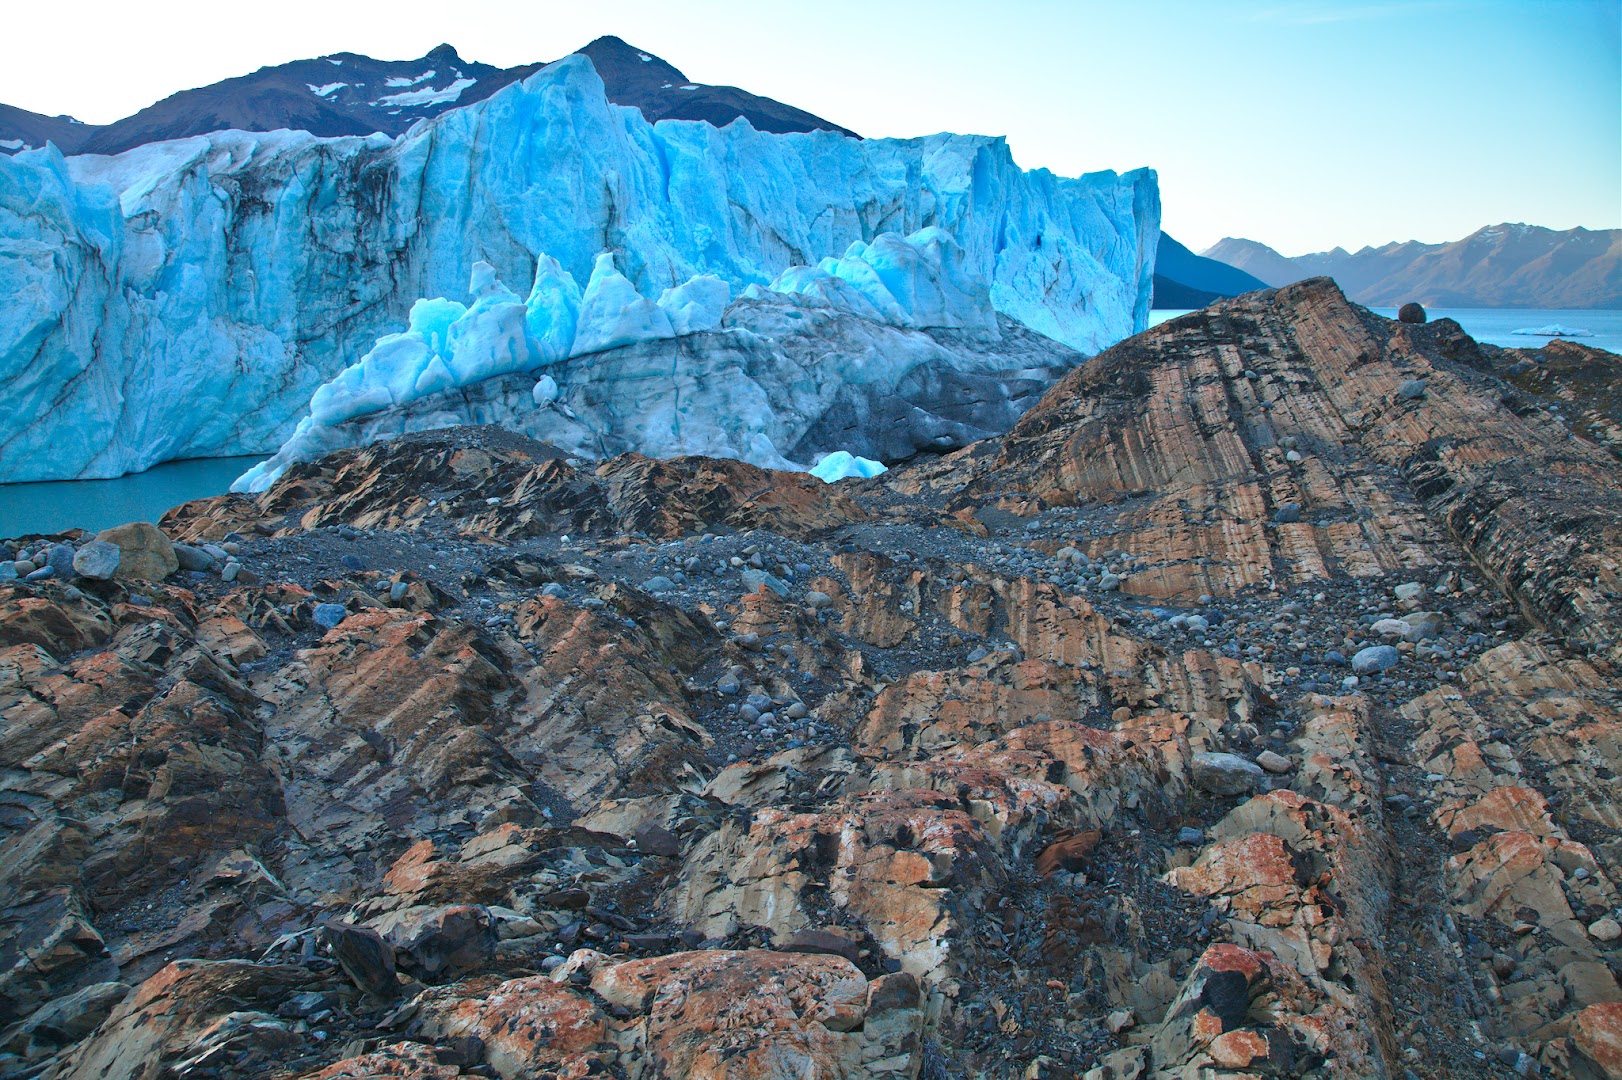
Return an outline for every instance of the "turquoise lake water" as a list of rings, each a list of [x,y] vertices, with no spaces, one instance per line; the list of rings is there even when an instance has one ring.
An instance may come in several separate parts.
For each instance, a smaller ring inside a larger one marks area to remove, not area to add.
[[[1452,318],[1479,341],[1504,347],[1537,349],[1551,339],[1546,337],[1515,334],[1517,330],[1553,326],[1586,331],[1583,335],[1572,337],[1573,341],[1622,354],[1622,311],[1593,309],[1451,309],[1437,308],[1427,310],[1428,319]],[[1150,327],[1184,314],[1186,310],[1158,309],[1151,312]],[[1396,318],[1397,308],[1372,308],[1375,312],[1389,318]]]
[[[156,522],[166,510],[185,501],[224,493],[235,478],[263,458],[262,456],[186,460],[162,464],[147,471],[114,479],[30,483],[0,485],[0,538],[58,532],[77,527],[94,532],[131,521]]]

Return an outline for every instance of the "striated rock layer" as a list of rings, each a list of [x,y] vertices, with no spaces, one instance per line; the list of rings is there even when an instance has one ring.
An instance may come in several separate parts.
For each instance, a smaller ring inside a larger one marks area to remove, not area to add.
[[[499,429],[463,428],[404,438],[293,467],[266,492],[178,506],[161,523],[192,568],[155,582],[120,577],[0,585],[0,1068],[37,1076],[531,1077],[1616,1077],[1622,1067],[1619,594],[1622,511],[1610,454],[1545,409],[1528,410],[1451,323],[1400,327],[1349,304],[1326,280],[1216,305],[1123,343],[1071,372],[1006,436],[875,478],[831,485],[734,461],[616,457],[597,465]],[[33,538],[13,555],[56,551]]]

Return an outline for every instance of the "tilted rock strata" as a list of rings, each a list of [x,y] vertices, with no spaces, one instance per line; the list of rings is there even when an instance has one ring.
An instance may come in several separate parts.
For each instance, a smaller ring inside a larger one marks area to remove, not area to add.
[[[56,1075],[466,1076],[980,1075],[1007,1076],[1612,1076],[1619,1036],[1618,755],[1614,490],[1599,449],[1510,406],[1446,326],[1395,328],[1312,282],[1171,323],[1080,368],[1005,440],[839,486],[732,462],[617,458],[590,469],[511,434],[471,428],[402,439],[296,468],[263,495],[192,502],[163,521],[176,541],[233,542],[263,583],[227,585],[212,574],[0,587],[0,887],[6,1065]],[[1351,678],[1350,656],[1378,645],[1397,666]],[[1509,491],[1521,471],[1550,481]]]

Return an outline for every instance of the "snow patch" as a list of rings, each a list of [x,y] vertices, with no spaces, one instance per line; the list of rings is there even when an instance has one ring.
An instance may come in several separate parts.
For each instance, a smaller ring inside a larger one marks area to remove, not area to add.
[[[31,149],[31,146],[20,139],[0,139],[0,148],[14,150]]]
[[[392,76],[386,79],[385,85],[390,88],[403,88],[417,85],[423,82],[433,80],[437,75],[437,70],[430,70],[414,78],[407,78],[400,76]]]
[[[638,56],[639,60],[645,63],[652,61],[653,57],[648,54],[638,52]]]
[[[311,92],[319,97],[325,98],[350,84],[343,82],[336,82],[319,86],[312,84],[307,84]]]
[[[458,100],[463,91],[475,84],[477,80],[472,78],[459,78],[443,90],[435,90],[431,87],[386,96],[370,104],[377,106],[417,106],[448,103]]]

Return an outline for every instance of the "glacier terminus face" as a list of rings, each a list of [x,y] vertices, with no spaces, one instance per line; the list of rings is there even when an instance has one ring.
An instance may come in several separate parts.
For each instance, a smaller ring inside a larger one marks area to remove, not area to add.
[[[790,266],[767,288],[751,284],[734,304],[727,282],[705,273],[647,299],[616,269],[612,253],[600,253],[585,291],[543,253],[527,301],[507,289],[487,262],[474,263],[467,288],[472,306],[445,298],[419,300],[404,332],[386,335],[360,360],[314,391],[308,412],[276,454],[237,479],[234,491],[263,492],[295,462],[315,460],[334,450],[431,428],[495,423],[589,458],[630,451],[659,456],[690,454],[737,458],[768,468],[807,470],[828,481],[883,472],[882,459],[953,449],[1007,429],[1049,383],[1082,358],[1080,354],[994,311],[988,288],[965,271],[963,250],[946,231],[930,226],[906,238],[887,232],[815,267]],[[521,385],[544,369],[527,395]]]
[[[1089,354],[1145,326],[1160,207],[1152,171],[1067,178],[1019,170],[1001,139],[953,135],[865,141],[826,131],[767,135],[739,120],[721,129],[695,120],[648,123],[636,109],[610,105],[590,61],[577,55],[477,103],[420,124],[405,136],[325,139],[298,132],[227,132],[141,147],[115,157],[63,157],[51,147],[0,160],[0,482],[118,475],[177,458],[270,452],[304,429],[420,415],[463,388],[521,381],[530,408],[568,408],[588,416],[590,358],[718,339],[758,361],[772,349],[755,341],[745,309],[766,293],[837,313],[840,334],[981,335],[977,350],[1011,324]],[[777,456],[809,466],[807,435],[827,418],[800,418],[769,440]],[[919,273],[932,245],[957,247],[951,275]],[[572,363],[569,378],[552,378],[561,403],[542,402],[541,371]],[[586,433],[580,440],[618,446],[615,432]]]

